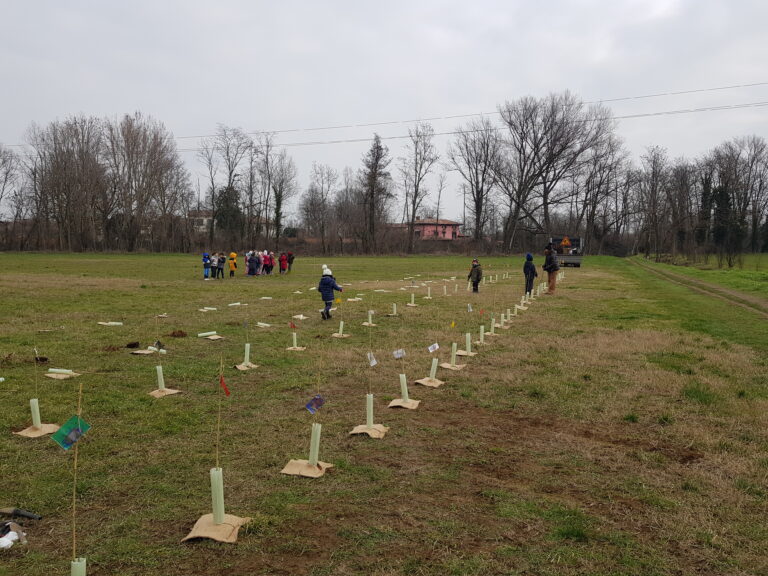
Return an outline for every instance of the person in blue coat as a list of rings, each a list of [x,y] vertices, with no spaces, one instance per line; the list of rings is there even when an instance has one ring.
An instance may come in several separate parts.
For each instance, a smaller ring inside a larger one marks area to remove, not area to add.
[[[208,280],[211,268],[211,259],[208,253],[204,253],[202,257],[203,266],[204,270],[204,280]]]
[[[525,280],[525,293],[528,294],[532,293],[534,281],[534,279],[538,276],[535,264],[533,262],[533,255],[530,253],[526,253],[526,261],[524,265],[523,269]]]
[[[331,318],[330,310],[334,300],[334,291],[344,292],[342,288],[338,286],[334,278],[331,269],[324,266],[322,276],[318,286],[318,290],[324,302],[325,306],[324,310],[321,313],[321,317],[326,320]]]

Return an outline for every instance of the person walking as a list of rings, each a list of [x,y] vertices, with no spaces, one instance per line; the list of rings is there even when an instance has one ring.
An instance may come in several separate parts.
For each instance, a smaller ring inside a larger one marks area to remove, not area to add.
[[[321,318],[326,320],[331,318],[330,310],[334,301],[334,290],[341,292],[343,292],[343,288],[337,285],[334,277],[333,277],[331,269],[324,267],[322,272],[322,276],[317,288],[320,294],[325,306],[323,311],[321,311]]]

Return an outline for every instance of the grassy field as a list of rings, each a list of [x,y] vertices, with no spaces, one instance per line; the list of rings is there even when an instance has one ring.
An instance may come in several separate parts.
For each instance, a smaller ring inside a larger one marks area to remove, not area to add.
[[[429,375],[429,345],[438,341],[442,360],[465,335],[520,300],[522,259],[483,259],[486,275],[510,271],[513,279],[483,286],[479,295],[466,293],[467,259],[452,257],[298,259],[292,275],[203,282],[198,256],[0,254],[0,374],[2,506],[17,506],[43,514],[43,521],[26,523],[29,543],[1,553],[0,576],[38,576],[67,573],[71,550],[72,457],[49,438],[29,439],[10,434],[31,424],[28,399],[39,397],[43,422],[62,423],[76,411],[78,385],[83,384],[83,418],[93,426],[78,448],[78,553],[89,558],[88,575],[321,575],[610,574],[614,575],[768,574],[768,331],[764,317],[650,275],[626,259],[587,258],[582,269],[568,269],[556,296],[542,297],[478,350],[463,372],[438,371],[447,384],[435,390],[411,385],[410,396],[423,402],[416,411],[395,411],[385,406],[399,395],[400,364],[391,351],[406,348],[405,371],[410,381]],[[234,546],[205,541],[180,543],[199,516],[210,511],[208,471],[215,463],[215,424],[222,400],[221,451],[227,513],[253,517]],[[336,467],[316,481],[279,474],[290,458],[307,458],[311,422],[324,424],[320,458]],[[320,320],[316,284],[324,261],[345,284],[344,300],[330,322]],[[170,351],[163,359],[166,384],[184,393],[154,400],[156,357],[129,356],[128,341],[149,345],[159,337]],[[382,441],[347,435],[365,420],[365,393],[375,393],[376,421],[391,427]],[[32,360],[35,346],[55,367],[75,369],[83,376],[69,381],[48,380]],[[291,315],[310,316],[298,325],[303,353],[289,353]],[[241,373],[231,367],[242,359],[244,342],[250,341],[258,370]],[[319,390],[328,401],[314,418],[302,407]],[[223,400],[217,377],[222,359],[231,396]],[[211,329],[226,337],[215,343],[194,336]],[[376,328],[361,327],[368,309],[376,310]],[[342,318],[350,339],[330,339]],[[371,350],[380,364],[370,369],[365,356]],[[122,321],[122,327],[102,327],[97,321]],[[414,289],[402,277],[419,274]],[[412,290],[419,307],[406,309]],[[385,317],[396,301],[399,317]]]
[[[636,257],[640,261],[678,274],[682,274],[698,280],[707,282],[741,291],[747,294],[753,294],[768,299],[768,254],[746,254],[742,256],[742,266],[733,268],[717,268],[717,259],[711,255],[709,262],[686,266],[677,266],[668,264],[652,263],[652,261]]]

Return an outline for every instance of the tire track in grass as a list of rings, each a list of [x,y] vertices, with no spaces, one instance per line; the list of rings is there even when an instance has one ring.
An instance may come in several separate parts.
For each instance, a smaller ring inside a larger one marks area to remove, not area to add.
[[[681,275],[666,271],[658,270],[649,265],[643,264],[634,260],[630,260],[633,264],[657,277],[667,281],[711,297],[714,297],[719,299],[741,307],[768,319],[768,309],[760,303],[747,298],[739,292],[733,290],[716,288],[709,284]]]

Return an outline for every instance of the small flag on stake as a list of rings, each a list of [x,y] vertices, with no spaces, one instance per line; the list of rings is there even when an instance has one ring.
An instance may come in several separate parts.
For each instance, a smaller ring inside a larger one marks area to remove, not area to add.
[[[479,312],[480,315],[482,316],[484,313],[484,309],[481,309]]]
[[[407,352],[403,349],[398,349],[393,352],[394,359],[401,359],[405,357]]]
[[[340,298],[336,298],[334,302],[338,304],[342,302],[342,299]]]
[[[373,310],[368,310],[368,314],[370,315],[374,315],[375,313],[375,311]]]
[[[372,352],[368,352],[367,354],[367,358],[370,366],[373,367],[377,365],[378,363],[374,356]]]
[[[324,405],[325,401],[321,395],[317,394],[305,405],[306,409],[313,415]]]
[[[290,320],[289,325],[290,328],[295,330],[297,328],[294,322]]]
[[[456,325],[455,321],[451,321],[450,328],[455,328],[456,326]]]
[[[65,450],[68,450],[92,427],[80,417],[76,415],[70,418],[51,438]]]
[[[468,303],[467,308],[469,313],[473,312],[473,309],[471,303]]]
[[[224,392],[227,397],[230,396],[230,391],[227,386],[225,382],[224,377],[223,375],[220,375],[220,385]]]
[[[432,353],[436,352],[439,348],[439,344],[438,343],[434,343],[428,347],[429,352]]]

